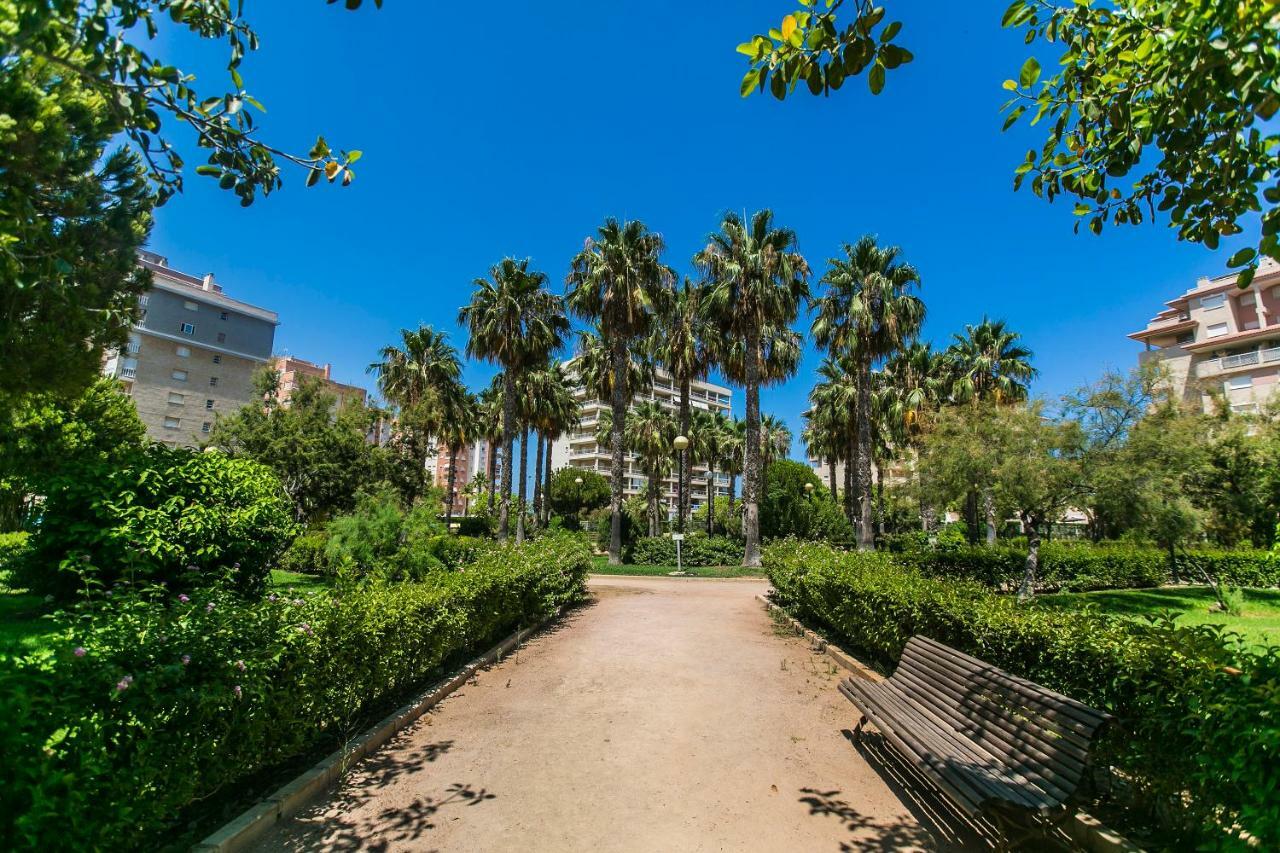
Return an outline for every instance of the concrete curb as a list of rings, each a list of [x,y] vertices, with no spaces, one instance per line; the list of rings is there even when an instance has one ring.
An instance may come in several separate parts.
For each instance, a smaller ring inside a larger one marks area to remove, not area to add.
[[[1125,838],[1102,824],[1093,817],[1083,812],[1077,812],[1073,819],[1062,827],[1071,840],[1090,853],[1141,853],[1141,849]],[[805,627],[766,595],[762,594],[756,597],[770,612],[776,611],[784,615],[798,635],[806,638],[814,652],[825,652],[833,662],[858,677],[874,681],[884,680],[881,675],[846,652]]]
[[[563,608],[554,616],[532,627],[519,629],[453,675],[438,683],[384,718],[363,734],[351,739],[312,768],[293,779],[194,846],[192,851],[230,853],[244,850],[279,821],[293,815],[313,798],[339,779],[352,766],[384,744],[476,675],[479,670],[500,660],[534,632],[559,618],[565,612]]]

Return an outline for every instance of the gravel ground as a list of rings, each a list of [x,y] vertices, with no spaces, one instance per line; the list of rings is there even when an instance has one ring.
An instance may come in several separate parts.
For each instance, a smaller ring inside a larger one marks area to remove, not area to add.
[[[488,669],[347,774],[339,785],[263,839],[258,850],[627,851],[805,851],[937,849],[938,829],[924,830],[928,808],[904,803],[905,794],[879,762],[873,766],[847,737],[857,714],[835,689],[842,674],[798,639],[780,632],[755,597],[768,587],[763,580],[594,577],[592,602],[532,639],[515,655]]]

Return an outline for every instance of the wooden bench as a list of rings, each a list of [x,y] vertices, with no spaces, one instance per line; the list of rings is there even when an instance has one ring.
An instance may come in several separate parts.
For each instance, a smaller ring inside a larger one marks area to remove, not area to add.
[[[1108,715],[930,639],[917,635],[907,643],[894,675],[880,683],[858,678],[846,678],[838,688],[863,713],[854,735],[860,740],[863,727],[869,720],[902,758],[970,817],[984,817],[996,825],[1005,849],[1052,828],[1072,815],[1082,787],[1088,780],[1090,745],[1101,727],[1111,719]]]

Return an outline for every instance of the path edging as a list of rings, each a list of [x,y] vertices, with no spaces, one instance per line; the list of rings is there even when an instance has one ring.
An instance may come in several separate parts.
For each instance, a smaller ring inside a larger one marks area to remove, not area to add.
[[[1141,849],[1118,833],[1102,824],[1095,818],[1083,812],[1077,812],[1072,820],[1062,827],[1070,838],[1090,853],[1141,853]],[[757,594],[757,598],[769,611],[783,614],[797,634],[808,640],[812,651],[824,653],[836,664],[855,675],[868,680],[877,681],[884,680],[881,675],[839,647],[808,628],[765,594]]]
[[[349,740],[340,748],[193,846],[191,850],[203,853],[236,853],[245,849],[279,821],[292,816],[316,795],[336,781],[357,762],[384,744],[468,681],[481,669],[498,661],[534,632],[559,618],[565,612],[563,606],[553,616],[530,627],[518,629],[482,655],[464,666],[455,674],[438,683],[385,717],[364,733]]]

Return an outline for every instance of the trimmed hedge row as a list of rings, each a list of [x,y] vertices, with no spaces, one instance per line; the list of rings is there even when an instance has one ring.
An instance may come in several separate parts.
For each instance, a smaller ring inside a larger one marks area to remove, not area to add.
[[[681,561],[684,566],[699,567],[734,565],[741,563],[743,556],[743,543],[724,537],[709,537],[694,534],[688,536],[681,544]],[[638,565],[676,565],[676,543],[668,536],[638,538],[631,547],[627,562]]]
[[[1168,553],[1153,548],[1118,544],[1085,544],[1047,543],[1041,547],[1037,589],[1044,591],[1080,592],[1094,590],[1156,587],[1171,581]],[[1026,557],[1026,546],[998,545],[992,547],[972,547],[925,549],[908,548],[897,553],[898,560],[934,577],[974,580],[998,589],[1009,589],[1017,586],[1023,575]],[[1202,566],[1212,575],[1231,585],[1261,587],[1280,585],[1280,561],[1267,551],[1206,551],[1191,551],[1191,560]],[[1179,557],[1182,578],[1199,581],[1199,574],[1185,557]]]
[[[1011,597],[996,594],[980,583],[929,578],[889,555],[840,552],[822,545],[783,542],[766,548],[763,560],[780,604],[886,670],[891,670],[910,636],[923,634],[1116,715],[1117,723],[1098,745],[1099,759],[1116,768],[1116,796],[1134,808],[1135,825],[1156,823],[1171,846],[1190,847],[1192,837],[1209,848],[1242,846],[1241,829],[1267,849],[1280,848],[1280,809],[1276,809],[1280,757],[1280,650],[1256,651],[1215,626],[1178,626],[1170,619],[1147,623],[1018,605]]]
[[[580,598],[591,562],[589,550],[573,537],[547,537],[532,545],[487,548],[463,571],[437,573],[422,582],[390,584],[377,580],[341,585],[331,593],[290,599],[275,596],[251,603],[218,588],[180,597],[160,592],[122,594],[82,609],[49,644],[55,651],[11,661],[0,669],[0,786],[6,803],[0,821],[0,849],[101,849],[171,838],[204,798],[246,786],[286,762],[320,748],[333,748],[357,732],[364,719],[430,679],[445,661],[484,646],[518,626],[533,624]]]

